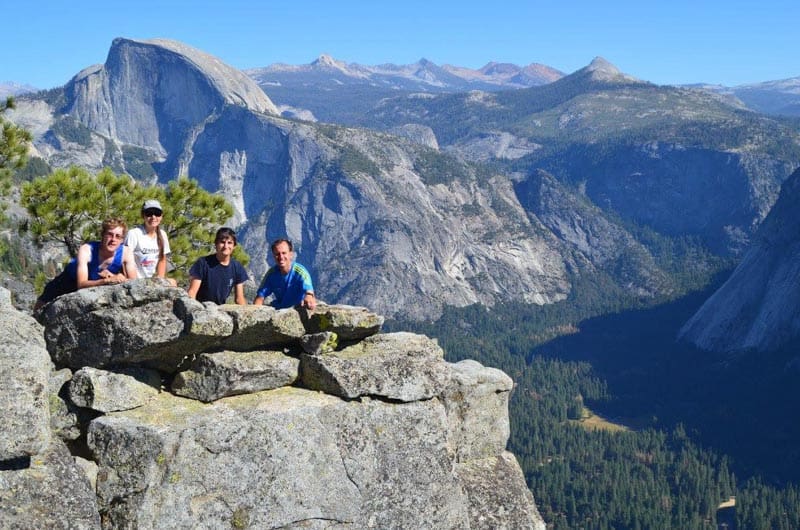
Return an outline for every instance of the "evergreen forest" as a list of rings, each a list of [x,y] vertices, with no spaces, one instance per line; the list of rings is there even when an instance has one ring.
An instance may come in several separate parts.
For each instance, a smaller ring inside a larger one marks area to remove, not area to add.
[[[434,323],[389,322],[385,328],[411,330],[437,338],[450,363],[469,358],[506,371],[516,382],[510,401],[511,435],[508,448],[517,456],[548,529],[650,529],[657,528],[800,529],[800,453],[797,449],[800,427],[792,414],[800,404],[796,391],[800,368],[788,369],[799,345],[789,345],[781,352],[720,358],[675,341],[678,330],[731,271],[725,268],[703,289],[696,289],[678,299],[654,305],[635,304],[602,294],[602,285],[580,282],[569,299],[546,307],[510,303],[489,308],[480,305],[449,309]]]

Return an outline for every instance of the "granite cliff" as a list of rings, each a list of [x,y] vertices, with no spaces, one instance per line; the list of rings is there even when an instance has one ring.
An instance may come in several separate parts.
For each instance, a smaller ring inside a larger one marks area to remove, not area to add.
[[[725,283],[709,298],[692,318],[680,330],[679,337],[703,349],[723,353],[739,353],[749,350],[764,352],[776,349],[800,337],[800,218],[797,214],[797,205],[800,201],[800,170],[796,170],[784,183],[778,199],[756,234],[750,247],[737,267]]]
[[[60,297],[38,316],[43,325],[11,307],[8,291],[0,290],[0,396],[7,405],[0,413],[7,430],[0,446],[0,513],[7,528],[545,528],[515,457],[504,449],[509,435],[508,397],[514,383],[502,372],[470,361],[448,364],[435,341],[414,333],[379,333],[383,318],[360,307],[322,304],[316,311],[277,310],[267,307],[201,304],[156,280],[136,280],[119,286],[91,288]]]
[[[233,223],[250,257],[253,276],[260,277],[267,269],[267,241],[289,236],[326,299],[349,304],[368,305],[384,315],[423,319],[437,317],[446,305],[462,306],[480,302],[490,306],[515,292],[515,299],[539,305],[565,299],[570,290],[565,261],[552,234],[534,217],[527,216],[515,195],[511,178],[438,153],[433,136],[421,143],[385,133],[287,120],[275,115],[273,106],[252,80],[199,51],[171,41],[136,41],[116,38],[105,63],[82,71],[65,88],[59,98],[21,100],[12,118],[33,132],[35,153],[54,166],[76,164],[95,170],[107,165],[146,181],[167,181],[184,174],[198,180],[205,189],[223,194],[235,208]]]

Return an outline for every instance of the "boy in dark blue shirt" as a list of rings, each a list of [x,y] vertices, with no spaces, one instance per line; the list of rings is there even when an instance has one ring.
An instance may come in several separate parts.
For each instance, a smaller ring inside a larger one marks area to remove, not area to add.
[[[224,304],[231,292],[235,290],[234,294],[235,304],[246,305],[243,283],[248,279],[248,274],[241,263],[231,257],[237,242],[235,233],[231,228],[223,227],[217,231],[215,239],[215,253],[198,259],[192,266],[190,270],[190,282],[188,290],[189,296],[201,302],[211,301],[217,304]]]

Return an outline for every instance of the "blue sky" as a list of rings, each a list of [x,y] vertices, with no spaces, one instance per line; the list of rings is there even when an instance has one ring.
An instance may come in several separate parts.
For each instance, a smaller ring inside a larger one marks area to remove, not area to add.
[[[40,1],[26,2],[6,1],[0,10],[0,81],[12,81],[44,88],[59,87],[86,66],[103,62],[114,37],[141,39],[166,38],[181,41],[216,56],[234,67],[245,69],[276,63],[307,64],[324,52],[342,61],[372,65],[385,63],[410,64],[424,57],[436,63],[478,68],[491,61],[525,64],[542,63],[570,74],[600,55],[628,74],[659,84],[711,83],[731,86],[800,76],[800,2],[793,0],[751,2],[707,0],[652,2],[644,0],[605,1],[527,0],[480,2],[441,0],[403,0],[394,2],[338,0],[186,1]]]

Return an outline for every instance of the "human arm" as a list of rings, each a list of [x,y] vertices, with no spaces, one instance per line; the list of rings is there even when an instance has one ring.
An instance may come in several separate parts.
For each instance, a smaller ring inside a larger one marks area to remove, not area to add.
[[[167,258],[165,254],[159,257],[156,267],[156,276],[160,278],[165,278],[166,274],[167,262]]]
[[[239,305],[248,305],[244,293],[244,283],[240,283],[235,285],[234,290],[234,295],[235,303]]]
[[[138,270],[133,251],[130,247],[125,246],[123,249],[123,272],[121,275],[125,277],[119,280],[121,281],[138,279]]]
[[[202,283],[201,278],[191,277],[188,289],[188,296],[193,299],[196,299],[199,290]]]

